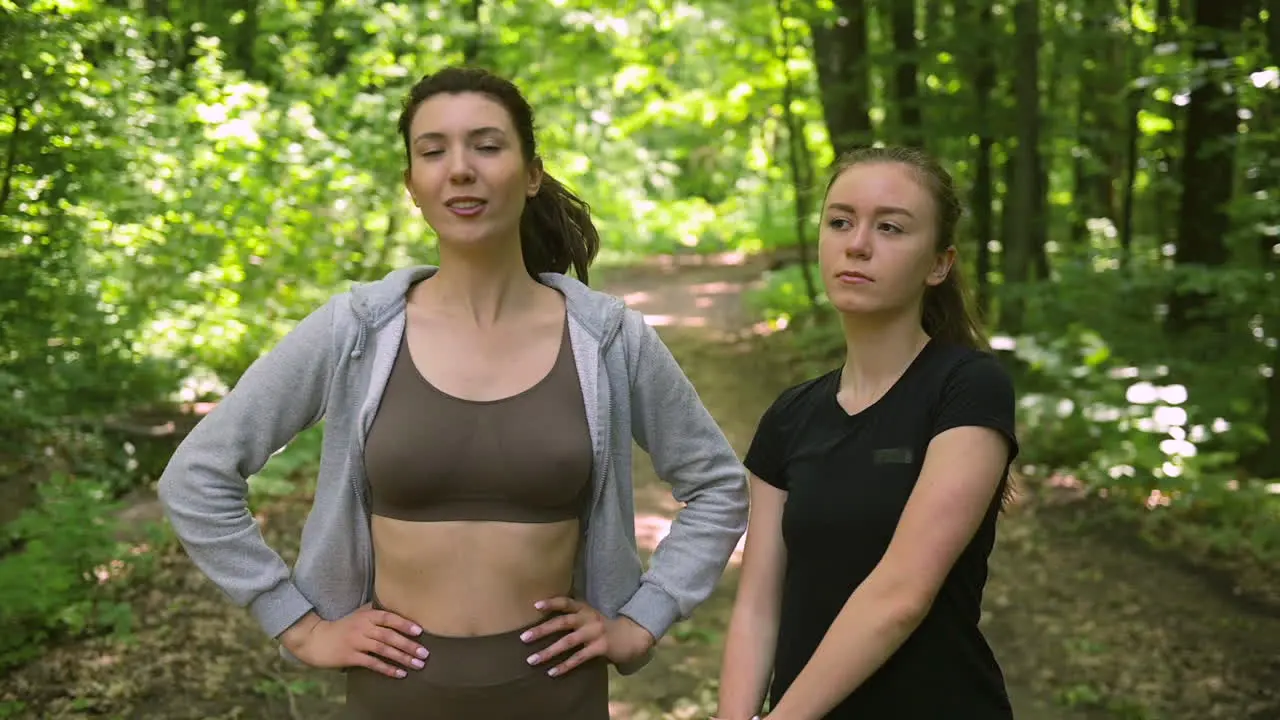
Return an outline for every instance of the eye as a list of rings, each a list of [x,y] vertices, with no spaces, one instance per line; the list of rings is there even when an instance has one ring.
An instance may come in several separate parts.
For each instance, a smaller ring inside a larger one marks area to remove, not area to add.
[[[501,150],[501,146],[490,144],[478,146],[477,150],[484,153],[495,153]]]
[[[890,234],[900,234],[904,232],[902,228],[894,223],[883,222],[878,225],[878,229],[882,232]]]
[[[850,228],[851,224],[848,219],[840,217],[829,219],[828,226],[837,230],[844,230]]]
[[[421,152],[420,151],[420,155],[425,158],[435,157],[443,153],[443,150],[437,149],[429,149]]]

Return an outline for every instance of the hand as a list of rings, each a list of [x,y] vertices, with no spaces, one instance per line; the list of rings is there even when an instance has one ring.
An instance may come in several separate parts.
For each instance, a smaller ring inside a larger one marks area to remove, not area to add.
[[[391,612],[373,609],[367,604],[338,621],[325,621],[312,612],[282,634],[281,641],[290,652],[305,664],[319,668],[363,667],[394,678],[406,677],[406,671],[391,665],[384,660],[391,660],[405,667],[422,668],[429,651],[408,638],[423,633],[419,626]]]
[[[576,647],[581,648],[569,658],[547,672],[552,676],[562,675],[592,658],[603,656],[616,665],[629,662],[642,656],[657,642],[649,632],[626,616],[610,620],[587,604],[568,597],[558,597],[535,603],[536,608],[545,612],[567,613],[553,618],[523,633],[521,638],[526,644],[559,631],[572,630],[569,634],[529,658],[530,665],[541,664]]]

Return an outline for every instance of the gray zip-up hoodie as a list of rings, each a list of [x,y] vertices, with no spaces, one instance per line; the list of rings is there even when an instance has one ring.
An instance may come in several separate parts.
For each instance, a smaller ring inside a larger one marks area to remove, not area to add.
[[[372,598],[373,562],[363,448],[404,331],[406,294],[412,284],[435,273],[435,267],[417,265],[337,295],[300,322],[279,344],[249,367],[235,386],[181,443],[159,480],[159,495],[172,526],[194,563],[238,606],[248,607],[266,633],[275,638],[313,609],[325,620],[341,619]],[[748,503],[745,469],[672,355],[639,313],[563,274],[543,274],[540,279],[566,296],[571,342],[586,407],[594,452],[592,501],[582,521],[583,543],[573,583],[578,596],[607,616],[626,615],[658,638],[709,596],[746,527]],[[265,542],[247,507],[247,480],[296,434],[324,419],[322,455],[313,506],[303,528],[300,553],[293,571]],[[649,453],[657,475],[672,486],[675,499],[685,504],[644,572],[635,545],[630,438]],[[647,657],[619,671],[631,673],[649,661]]]

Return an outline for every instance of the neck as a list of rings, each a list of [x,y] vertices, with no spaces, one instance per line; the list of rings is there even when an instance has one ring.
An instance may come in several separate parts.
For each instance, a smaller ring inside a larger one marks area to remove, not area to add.
[[[439,269],[428,281],[420,284],[415,292],[430,296],[435,305],[450,314],[466,318],[480,327],[492,326],[533,306],[540,284],[531,277],[524,264],[518,238],[515,242],[483,243],[489,247],[457,248],[441,243]]]
[[[848,391],[857,396],[867,393],[875,393],[894,383],[929,340],[920,323],[918,313],[910,312],[893,316],[866,316],[842,315],[846,346],[846,360],[840,383],[841,390]]]

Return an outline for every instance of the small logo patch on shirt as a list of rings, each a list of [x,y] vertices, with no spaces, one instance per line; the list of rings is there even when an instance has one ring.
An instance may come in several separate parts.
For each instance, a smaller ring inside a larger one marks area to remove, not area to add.
[[[875,450],[873,454],[873,463],[878,465],[887,464],[910,464],[913,460],[913,453],[911,447],[899,447],[897,448],[884,448]]]

